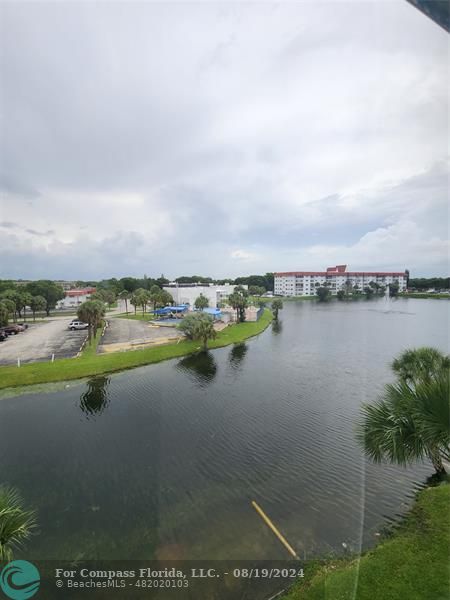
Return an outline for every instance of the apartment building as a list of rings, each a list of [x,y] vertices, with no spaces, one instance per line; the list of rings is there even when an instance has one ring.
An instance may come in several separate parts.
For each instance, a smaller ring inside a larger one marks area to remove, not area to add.
[[[362,291],[372,282],[384,287],[390,284],[398,284],[400,291],[405,291],[407,284],[407,272],[355,272],[347,271],[347,265],[338,265],[336,266],[327,268],[325,272],[314,271],[280,272],[274,274],[274,294],[280,296],[304,296],[315,295],[317,287],[327,286],[333,295],[336,295],[339,290],[344,290],[356,287]]]

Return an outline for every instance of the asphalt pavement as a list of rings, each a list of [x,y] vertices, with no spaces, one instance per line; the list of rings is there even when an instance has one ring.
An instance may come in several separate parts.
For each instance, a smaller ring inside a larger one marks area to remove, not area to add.
[[[34,323],[30,321],[28,329],[16,335],[10,335],[6,341],[0,343],[0,365],[16,364],[19,357],[22,363],[50,360],[53,353],[56,359],[76,356],[87,335],[87,330],[73,331],[68,330],[68,324],[75,317],[59,317],[51,320]]]
[[[133,320],[119,317],[108,319],[108,325],[99,345],[98,351],[102,352],[114,349],[125,349],[138,344],[165,342],[182,337],[179,331],[171,327],[160,327],[154,326],[149,322]]]

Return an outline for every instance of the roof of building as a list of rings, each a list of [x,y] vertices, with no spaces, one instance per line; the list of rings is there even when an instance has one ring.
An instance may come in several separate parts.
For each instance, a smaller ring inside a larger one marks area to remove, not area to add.
[[[405,272],[360,272],[338,271],[331,271],[327,270],[326,272],[312,271],[277,272],[273,274],[276,277],[285,276],[324,276],[322,277],[331,276],[383,276],[381,277],[389,276],[405,276]]]
[[[66,296],[73,297],[87,295],[97,292],[95,287],[86,287],[88,288],[79,289],[75,289],[67,290],[65,293]]]
[[[328,267],[327,270],[327,274],[328,272],[333,273],[335,272],[340,273],[345,273],[346,271],[347,265],[338,265],[334,267]]]

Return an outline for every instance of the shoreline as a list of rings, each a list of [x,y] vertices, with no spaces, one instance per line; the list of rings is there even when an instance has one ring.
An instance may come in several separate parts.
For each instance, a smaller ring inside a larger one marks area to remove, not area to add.
[[[0,366],[0,390],[26,387],[32,385],[67,381],[122,371],[196,353],[202,349],[198,341],[185,340],[148,348],[107,354],[97,354],[96,351],[100,336],[93,340],[92,346],[86,346],[81,357],[67,358],[56,360],[53,364],[49,361],[23,364],[20,368],[14,365]],[[241,323],[230,325],[218,333],[217,338],[209,341],[208,350],[212,350],[241,342],[258,335],[267,329],[273,319],[271,311],[266,308],[259,321]]]
[[[305,578],[293,582],[291,586],[280,593],[279,600],[319,600],[323,598],[324,589],[327,589],[327,597],[343,600],[395,600],[402,598],[414,598],[418,600],[426,600],[433,598],[447,597],[449,586],[448,554],[447,549],[450,542],[450,516],[448,510],[448,503],[450,499],[450,482],[449,477],[438,485],[427,487],[418,492],[412,506],[399,523],[372,548],[356,556],[324,558],[313,561],[305,572]]]

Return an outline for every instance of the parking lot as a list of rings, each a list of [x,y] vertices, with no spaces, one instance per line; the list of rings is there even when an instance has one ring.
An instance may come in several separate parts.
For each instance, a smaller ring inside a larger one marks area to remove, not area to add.
[[[157,327],[148,322],[115,317],[108,320],[109,324],[98,348],[98,352],[107,352],[137,348],[144,346],[168,342],[184,336],[174,328],[170,327]]]
[[[52,320],[34,323],[30,321],[28,329],[16,335],[10,335],[6,341],[0,343],[0,365],[15,364],[19,357],[22,363],[39,361],[50,360],[53,353],[56,359],[75,356],[87,335],[87,331],[69,331],[68,326],[73,317],[60,317]]]

